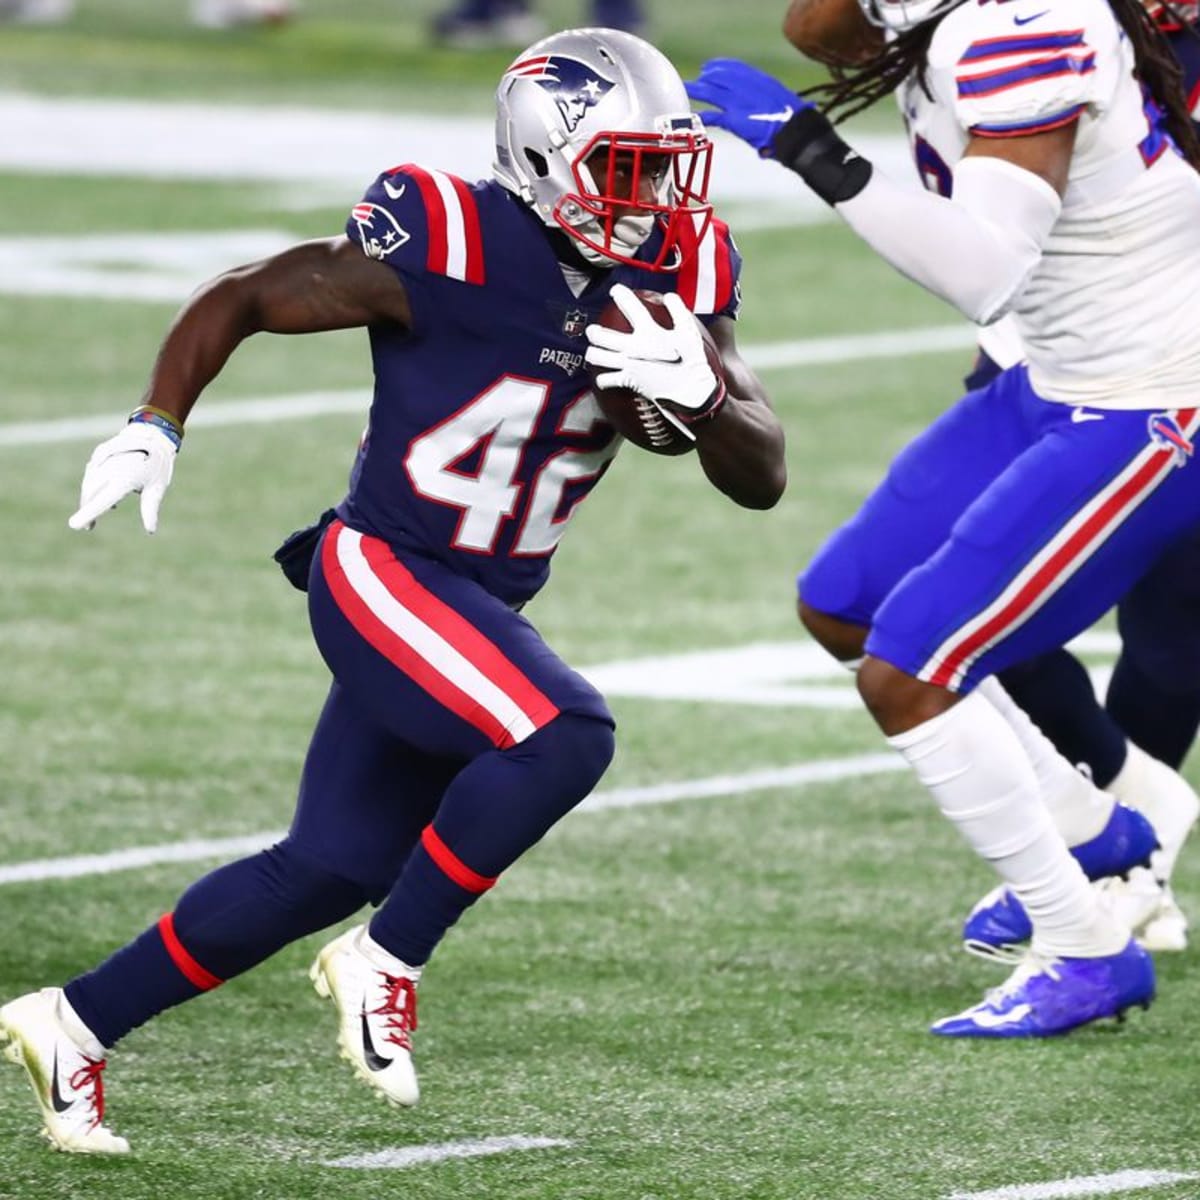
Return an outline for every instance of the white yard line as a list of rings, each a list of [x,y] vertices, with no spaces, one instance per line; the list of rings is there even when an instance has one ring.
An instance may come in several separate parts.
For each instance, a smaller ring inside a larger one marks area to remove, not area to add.
[[[367,1154],[353,1155],[326,1161],[322,1165],[328,1167],[363,1169],[401,1169],[417,1165],[455,1159],[479,1157],[517,1151],[566,1147],[572,1144],[567,1140],[519,1135],[489,1137],[477,1140],[397,1147]]]
[[[847,778],[904,770],[904,761],[890,754],[874,754],[802,763],[780,768],[766,768],[741,774],[610,790],[592,794],[579,806],[583,812],[671,803],[685,800],[740,795],[751,792],[783,788],[795,788]],[[283,830],[219,839],[201,839],[119,850],[101,854],[44,859],[0,866],[0,885],[107,874],[171,863],[187,862],[252,853],[282,838]]]
[[[325,391],[229,401],[203,402],[188,419],[188,429],[305,419],[328,414],[353,413],[365,417],[370,401],[370,393],[367,389],[336,391]],[[0,423],[0,448],[92,440],[109,436],[123,424],[128,415],[127,411],[80,417],[70,417],[40,422]]]
[[[398,162],[419,162],[472,179],[489,176],[494,143],[494,117],[488,113],[456,115],[385,110],[355,111],[293,106],[203,104],[157,100],[152,102],[93,96],[62,98],[0,92],[0,170],[202,182],[289,182],[301,198],[314,183],[327,195],[331,183],[344,185],[343,200],[348,207],[379,172]],[[737,139],[718,130],[710,193],[717,202],[775,200],[793,209],[800,219],[834,221],[833,213],[791,173],[762,158]],[[895,179],[919,186],[910,151],[897,121],[896,133],[853,132],[856,148]]]
[[[1013,1185],[985,1191],[952,1193],[946,1200],[1064,1200],[1068,1198],[1105,1196],[1196,1180],[1200,1180],[1200,1174],[1144,1170],[1127,1170],[1110,1174],[1071,1178],[1035,1184]]]
[[[968,349],[976,343],[976,328],[964,324],[759,344],[743,347],[743,355],[754,369],[765,372],[814,365],[843,363],[880,358],[898,358]],[[273,423],[338,413],[366,414],[371,394],[363,389],[324,391],[226,401],[204,401],[189,419],[189,429],[252,423]],[[102,414],[42,421],[0,423],[0,448],[82,441],[108,436],[122,425],[129,409]]]

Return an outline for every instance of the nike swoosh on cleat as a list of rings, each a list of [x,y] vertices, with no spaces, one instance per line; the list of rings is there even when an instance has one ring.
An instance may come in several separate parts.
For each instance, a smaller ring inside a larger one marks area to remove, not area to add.
[[[367,1015],[364,1008],[360,1016],[361,1024],[361,1031],[365,1061],[370,1069],[376,1072],[384,1070],[391,1065],[393,1060],[380,1055],[376,1050],[372,1042]]]
[[[1047,15],[1049,10],[1044,10],[1040,12],[1026,17],[1014,16],[1013,23],[1018,26],[1022,26],[1037,20]]]
[[[974,1023],[985,1029],[998,1028],[1017,1023],[1032,1012],[1031,1006],[1027,1003],[1023,1003],[1005,1012],[997,1013],[986,1010],[981,1010],[971,1015],[971,1019]]]
[[[61,1094],[59,1087],[59,1079],[57,1053],[56,1048],[52,1065],[52,1077],[51,1099],[54,1110],[59,1113],[64,1113],[70,1109],[72,1102],[64,1099]]]

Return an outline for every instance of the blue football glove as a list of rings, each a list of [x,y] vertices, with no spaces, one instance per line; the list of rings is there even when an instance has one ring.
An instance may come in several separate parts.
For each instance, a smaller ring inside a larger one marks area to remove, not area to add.
[[[735,59],[711,59],[703,65],[699,79],[684,84],[691,100],[713,105],[715,110],[700,113],[705,125],[726,129],[756,148],[762,157],[773,159],[799,175],[815,193],[832,206],[853,198],[869,183],[872,166],[840,138],[829,119],[813,102],[789,90],[784,84],[755,67]]]
[[[776,135],[797,111],[816,108],[814,104],[762,70],[736,59],[716,58],[704,63],[698,79],[685,83],[688,96],[694,101],[712,105],[714,110],[700,113],[706,126],[724,129],[736,135],[756,149],[762,157],[774,157],[772,144]]]

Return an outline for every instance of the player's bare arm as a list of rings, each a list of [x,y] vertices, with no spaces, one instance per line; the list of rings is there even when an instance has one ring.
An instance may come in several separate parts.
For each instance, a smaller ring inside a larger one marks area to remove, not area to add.
[[[707,477],[719,490],[743,507],[761,509],[773,507],[786,485],[783,432],[760,383],[737,351],[732,316],[718,315],[709,328],[710,343],[706,344],[703,326],[675,292],[661,295],[662,320],[651,315],[645,297],[618,283],[610,293],[618,317],[624,317],[625,329],[602,317],[585,331],[590,342],[586,357],[602,406],[625,392],[650,402],[663,418],[688,438],[687,446],[694,444]],[[605,411],[619,428],[626,399],[620,399],[616,411]]]
[[[228,271],[201,288],[178,314],[160,348],[142,402],[121,432],[97,446],[86,467],[77,510],[67,522],[75,530],[91,529],[99,517],[130,494],[139,494],[142,523],[149,534],[157,529],[159,507],[172,478],[175,457],[183,438],[184,422],[204,387],[214,379],[240,342],[258,332],[298,334],[392,322],[403,328],[411,323],[408,297],[398,277],[343,236],[301,244],[269,259]]]
[[[859,66],[878,56],[884,49],[883,31],[868,23],[857,0],[791,0],[783,22],[783,34],[795,48],[808,57],[830,66]]]
[[[742,357],[736,345],[735,321],[721,316],[708,327],[720,351],[725,370],[726,401],[712,420],[696,426],[697,452],[706,475],[715,487],[744,508],[762,509],[772,508],[783,495],[787,479],[784,451],[784,433],[761,382]]]
[[[1003,160],[1040,178],[1050,185],[1060,197],[1065,193],[1069,168],[1076,138],[1077,122],[1072,122],[1056,129],[1023,137],[992,138],[975,136],[971,138],[964,152],[964,158],[989,158]]]
[[[267,259],[225,272],[200,289],[180,312],[162,344],[142,402],[174,417],[182,425],[203,388],[213,380],[240,343],[255,333],[300,334],[359,327],[387,321],[406,328],[410,321],[409,299],[397,274],[366,254],[344,236],[305,242]]]

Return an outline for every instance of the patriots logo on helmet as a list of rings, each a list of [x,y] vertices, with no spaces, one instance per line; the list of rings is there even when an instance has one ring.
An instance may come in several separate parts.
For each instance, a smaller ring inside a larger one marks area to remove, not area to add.
[[[410,234],[400,226],[393,215],[380,205],[364,201],[354,206],[352,213],[364,251],[370,257],[382,260],[410,240]]]
[[[552,96],[561,114],[568,133],[573,133],[589,109],[594,106],[615,86],[615,82],[606,78],[581,61],[564,55],[548,54],[519,60],[508,69],[505,76],[530,79],[537,83]]]
[[[1173,414],[1166,412],[1150,414],[1147,422],[1148,432],[1151,441],[1161,448],[1171,450],[1174,459],[1173,466],[1183,467],[1194,453],[1194,445],[1187,437]]]

